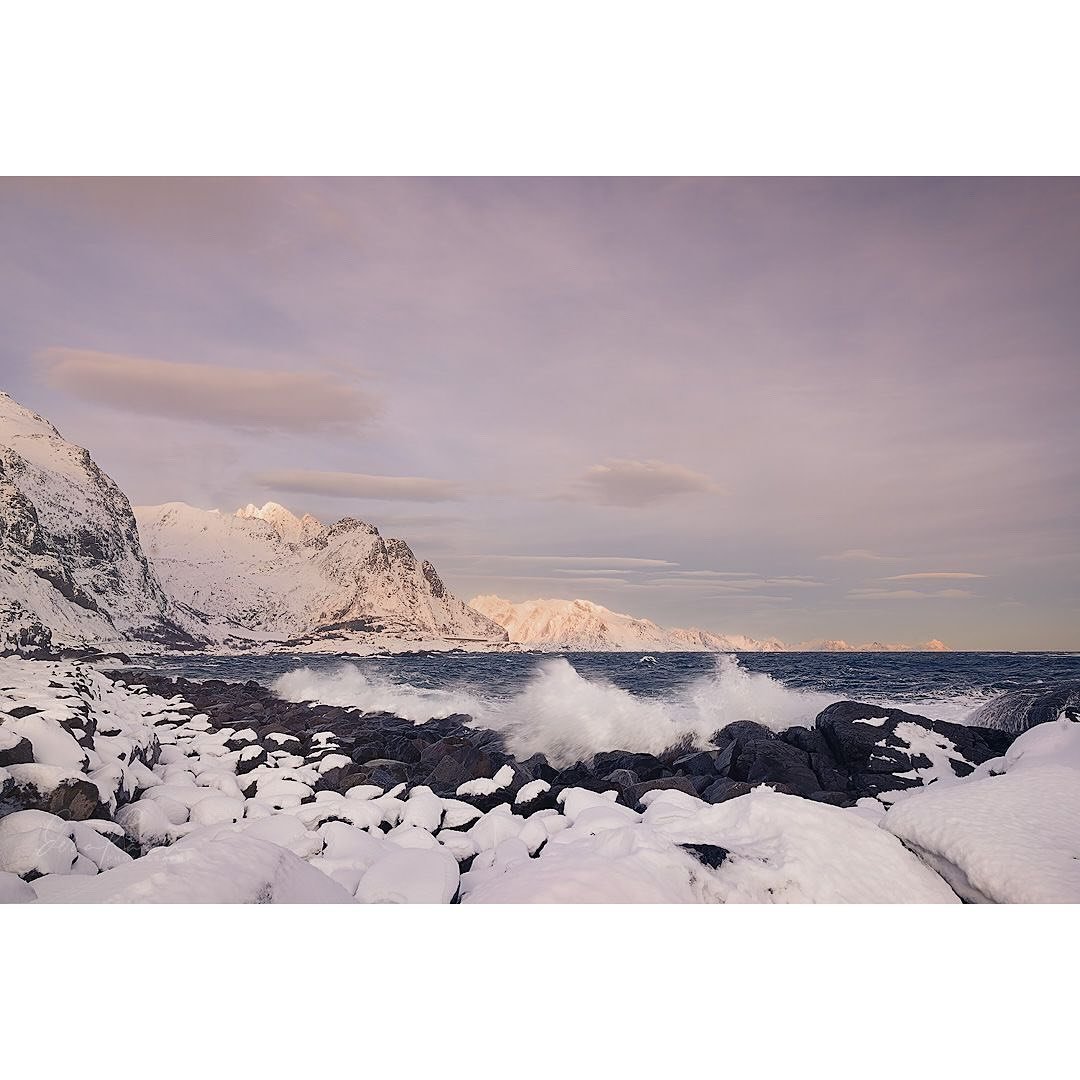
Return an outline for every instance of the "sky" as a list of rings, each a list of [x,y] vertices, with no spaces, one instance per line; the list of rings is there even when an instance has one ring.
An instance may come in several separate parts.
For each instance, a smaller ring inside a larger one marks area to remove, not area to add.
[[[464,599],[492,591],[510,599],[580,596],[660,623],[782,639],[917,642],[939,637],[955,649],[1080,649],[1080,182],[1066,179],[444,179],[42,180],[0,179],[0,388],[51,420],[67,438],[86,447],[137,505],[176,501],[225,509],[273,500],[328,521],[352,515],[408,540]]]

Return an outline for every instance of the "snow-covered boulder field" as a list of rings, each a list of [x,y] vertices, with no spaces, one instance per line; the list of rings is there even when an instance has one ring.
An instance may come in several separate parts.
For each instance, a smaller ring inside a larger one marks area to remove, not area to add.
[[[1017,737],[848,702],[830,706],[813,726],[775,734],[747,721],[729,725],[703,747],[679,745],[657,756],[613,751],[557,769],[541,754],[516,761],[498,735],[457,716],[415,725],[396,716],[281,700],[258,684],[194,683],[144,673],[106,674],[83,663],[0,658],[0,902],[369,902],[373,903],[752,902],[956,903],[965,901],[1080,901],[1080,725],[1062,717]]]

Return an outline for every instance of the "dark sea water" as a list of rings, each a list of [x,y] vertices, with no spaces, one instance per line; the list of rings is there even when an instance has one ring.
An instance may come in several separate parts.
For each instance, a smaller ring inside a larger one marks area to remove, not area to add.
[[[938,719],[964,723],[979,706],[1010,690],[1035,690],[1080,677],[1080,655],[1059,653],[871,653],[655,654],[655,662],[643,662],[641,653],[493,654],[431,653],[364,658],[337,655],[205,656],[163,657],[153,665],[161,672],[198,679],[256,680],[287,698],[392,712],[418,722],[453,713],[466,713],[485,726],[515,733],[539,749],[551,742],[573,743],[581,753],[651,743],[657,730],[701,737],[734,720],[753,719],[776,730],[811,722],[820,710],[835,700],[856,699],[907,709]]]

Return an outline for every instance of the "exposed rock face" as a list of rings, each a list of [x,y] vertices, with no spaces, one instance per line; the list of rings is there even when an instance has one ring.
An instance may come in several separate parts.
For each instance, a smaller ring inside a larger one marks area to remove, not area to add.
[[[383,538],[376,527],[348,517],[328,526],[307,514],[301,519],[274,502],[259,508],[249,505],[232,514],[197,509],[180,502],[135,509],[148,552],[171,597],[215,622],[221,636],[251,632],[282,639],[360,632],[419,638],[506,641],[506,631],[450,594],[430,562],[419,562],[404,540]]]
[[[0,392],[0,649],[20,650],[130,639],[190,644],[192,624],[169,601],[141,547],[137,526],[128,499],[83,449],[66,441],[49,422]]]
[[[1004,694],[979,708],[972,718],[974,723],[1014,734],[1018,734],[1040,724],[1052,721],[1062,716],[1070,720],[1080,720],[1080,681],[1072,680],[1046,689],[1013,691]]]
[[[666,629],[650,621],[615,612],[586,600],[542,599],[513,603],[496,596],[477,596],[469,602],[471,607],[505,628],[511,641],[539,649],[586,651],[685,651],[690,652],[783,651],[784,645],[774,638],[762,641],[738,635],[719,635],[696,629]]]

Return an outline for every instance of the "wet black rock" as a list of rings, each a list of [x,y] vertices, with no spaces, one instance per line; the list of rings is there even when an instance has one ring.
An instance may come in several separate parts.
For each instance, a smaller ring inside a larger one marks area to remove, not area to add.
[[[775,733],[763,725],[753,721],[744,720],[734,722],[725,726],[713,736],[713,740],[719,748],[729,743],[737,743],[740,747],[751,741],[771,740],[777,737]]]
[[[853,806],[856,800],[853,794],[845,792],[821,790],[821,791],[812,792],[802,797],[815,801],[842,807],[848,807]]]
[[[638,806],[643,795],[655,790],[675,790],[696,797],[698,793],[689,779],[682,776],[671,776],[644,781],[632,787],[629,792],[628,804],[634,807]]]
[[[715,751],[700,751],[679,757],[672,762],[672,768],[676,774],[691,776],[714,776],[718,775],[717,763],[722,754]]]
[[[820,789],[821,783],[810,765],[809,754],[776,738],[768,740],[753,740],[744,745],[731,772],[732,778],[744,780],[753,786],[761,783],[782,784],[794,791],[807,794]]]
[[[0,767],[23,764],[29,764],[34,761],[33,744],[27,739],[19,736],[12,745],[6,748],[0,748]]]
[[[751,785],[745,782],[723,777],[716,780],[699,795],[704,801],[714,805],[750,793]]]
[[[815,728],[826,739],[829,755],[818,760],[816,771],[824,789],[839,785],[838,778],[830,771],[832,766],[848,775],[847,790],[856,795],[871,795],[918,786],[921,781],[914,771],[930,767],[929,749],[939,749],[950,757],[951,770],[958,775],[1004,753],[1013,738],[1011,734],[978,726],[960,725],[931,719],[918,714],[859,702],[843,701],[829,706],[816,717]]]
[[[654,780],[660,778],[668,771],[658,758],[649,754],[618,751],[597,753],[593,758],[591,764],[592,772],[598,776],[604,776],[616,770],[622,769],[631,770],[643,780]]]
[[[432,771],[423,779],[422,783],[431,788],[437,794],[443,796],[454,795],[458,787],[475,778],[457,760],[452,757],[444,755],[440,758]]]
[[[1008,692],[980,707],[971,718],[974,725],[1007,733],[1014,736],[1040,724],[1053,721],[1063,714],[1069,719],[1080,722],[1080,680],[1069,680],[1048,688]]]
[[[96,785],[88,780],[73,779],[63,781],[48,792],[39,791],[32,785],[17,787],[16,798],[22,808],[42,810],[68,821],[80,821],[90,819],[105,819],[109,818],[108,809],[100,802],[100,793]]]
[[[700,862],[711,869],[719,868],[731,852],[719,845],[705,844],[680,844],[678,846],[689,852]]]
[[[243,752],[236,766],[236,771],[239,776],[267,764],[269,756],[265,748],[258,744],[251,744],[243,749],[249,753]],[[255,752],[250,752],[253,747]]]
[[[42,711],[34,706],[25,705],[8,710],[7,715],[17,719],[36,714]]]

